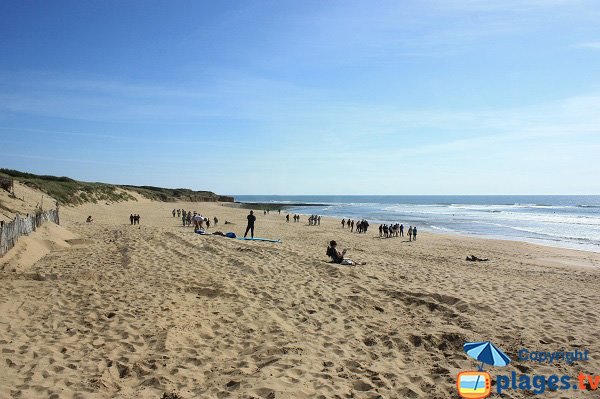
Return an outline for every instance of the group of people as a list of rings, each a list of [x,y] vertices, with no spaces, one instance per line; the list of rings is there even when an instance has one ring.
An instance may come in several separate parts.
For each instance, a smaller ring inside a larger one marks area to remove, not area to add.
[[[395,223],[397,224],[391,224],[388,226],[387,224],[383,224],[379,226],[379,236],[385,238],[397,237],[401,236],[400,237],[404,236],[404,228],[403,224]]]
[[[294,214],[293,217],[293,221],[295,222],[299,222],[300,220],[300,215]],[[288,213],[286,216],[286,222],[290,223],[289,222],[290,220],[290,216]]]
[[[190,226],[192,223],[192,216],[193,216],[191,211],[186,211],[182,209],[183,210],[178,210],[178,216],[181,216],[182,224],[184,226]]]
[[[346,220],[347,219],[342,219],[342,228],[349,228],[353,233],[356,227],[356,233],[366,233],[368,229],[369,225],[369,224],[366,220],[356,221],[350,219]]]
[[[130,214],[130,224],[133,225],[139,225],[140,221],[140,215],[138,214]]]
[[[386,223],[379,226],[379,236],[383,238],[400,237],[404,237],[404,228],[403,224],[390,224],[389,227]],[[416,240],[417,234],[417,227],[409,226],[407,233],[410,242]]]
[[[320,225],[321,220],[321,216],[317,215],[311,215],[308,219],[309,225],[313,226]]]
[[[197,212],[187,211],[183,209],[173,209],[172,213],[173,217],[181,217],[183,227],[184,226],[191,226],[193,222],[196,231],[198,228],[204,228],[204,224],[206,224],[206,228],[209,228],[211,223],[210,218],[204,217]],[[218,226],[217,225],[219,221],[216,216],[213,218],[214,226]]]
[[[264,215],[270,214],[270,209],[267,209],[263,211]],[[279,208],[278,213],[281,214],[281,209],[280,210]]]
[[[366,233],[368,229],[369,225],[369,224],[366,220],[356,221],[350,219],[346,220],[347,219],[342,219],[342,228],[348,228],[353,232],[354,232],[356,226],[356,232],[359,233]]]

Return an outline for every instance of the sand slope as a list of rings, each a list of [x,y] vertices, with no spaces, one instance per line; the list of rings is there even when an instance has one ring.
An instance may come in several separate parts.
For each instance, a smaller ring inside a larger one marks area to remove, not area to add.
[[[199,210],[206,216],[218,216],[222,223],[215,230],[243,233],[246,211],[213,204],[169,204],[145,202],[63,208],[63,225],[79,237],[67,247],[54,249],[25,270],[0,272],[0,398],[158,398],[169,393],[185,398],[454,398],[456,373],[477,367],[462,351],[463,342],[491,339],[511,356],[523,347],[539,350],[589,348],[593,358],[587,363],[544,365],[523,362],[500,371],[577,375],[580,370],[596,374],[600,368],[600,333],[597,313],[589,308],[600,300],[598,290],[600,258],[598,254],[546,248],[528,244],[443,236],[421,233],[417,242],[377,238],[374,231],[359,236],[341,228],[337,221],[324,220],[319,227],[306,226],[306,218],[300,223],[285,223],[284,214],[258,215],[257,235],[284,239],[282,244],[248,242],[195,234],[168,214],[173,207]],[[368,262],[363,266],[351,267],[328,264],[325,251],[328,240],[335,239],[357,260]],[[590,392],[545,393],[546,397],[592,397]],[[463,259],[468,254],[489,257],[491,262],[474,264]],[[129,213],[141,213],[142,225],[129,226]],[[527,397],[526,392],[508,391],[506,397]],[[89,213],[97,221],[91,225],[83,222]],[[227,219],[235,225],[221,225]]]

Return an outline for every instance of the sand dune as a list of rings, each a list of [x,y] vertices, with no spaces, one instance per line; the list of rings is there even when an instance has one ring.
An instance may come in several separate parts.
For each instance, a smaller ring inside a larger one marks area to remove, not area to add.
[[[464,342],[490,339],[513,357],[521,347],[543,350],[589,348],[593,359],[585,363],[541,365],[532,362],[509,365],[504,371],[569,374],[576,377],[580,370],[597,374],[600,369],[600,336],[598,314],[590,308],[599,302],[600,255],[511,242],[475,239],[421,233],[417,242],[376,237],[374,232],[361,236],[342,229],[337,220],[323,220],[321,227],[306,226],[306,217],[299,223],[285,223],[284,213],[258,214],[257,235],[283,239],[281,244],[233,240],[215,236],[199,236],[169,215],[173,207],[197,210],[209,217],[217,216],[222,223],[210,231],[243,233],[246,211],[213,204],[168,204],[145,201],[62,209],[63,227],[73,233],[37,260],[0,273],[0,397],[46,398],[456,398],[455,374],[478,366],[461,351]],[[336,239],[353,257],[367,265],[350,267],[328,264],[325,251],[329,239]],[[490,258],[490,262],[474,263],[463,260],[469,254]],[[141,214],[141,226],[129,226],[129,213]],[[508,390],[505,397],[528,397],[528,393]],[[544,394],[548,397],[574,397],[575,392]],[[12,259],[29,256],[17,249]],[[95,223],[84,223],[86,215],[93,215]],[[592,397],[593,393],[583,392],[581,397]]]

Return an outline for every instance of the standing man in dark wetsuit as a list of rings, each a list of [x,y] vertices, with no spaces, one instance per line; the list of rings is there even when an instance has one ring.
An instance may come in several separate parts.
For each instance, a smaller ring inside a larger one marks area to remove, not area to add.
[[[251,238],[254,238],[254,222],[256,221],[256,217],[254,215],[252,209],[247,217],[248,223],[244,236],[245,238],[247,235],[249,230],[251,233]]]

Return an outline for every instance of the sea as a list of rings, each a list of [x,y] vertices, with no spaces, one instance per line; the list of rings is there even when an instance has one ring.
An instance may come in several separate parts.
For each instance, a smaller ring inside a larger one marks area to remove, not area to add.
[[[288,211],[292,213],[307,214],[315,214],[350,219],[366,219],[372,224],[402,223],[406,226],[416,226],[421,230],[427,231],[530,242],[540,244],[596,252],[600,252],[600,196],[565,196],[561,195],[527,196],[504,195],[486,196],[430,196],[426,195],[388,196],[347,196],[313,195],[295,196],[265,195],[234,195],[237,202],[256,203],[293,204]]]

